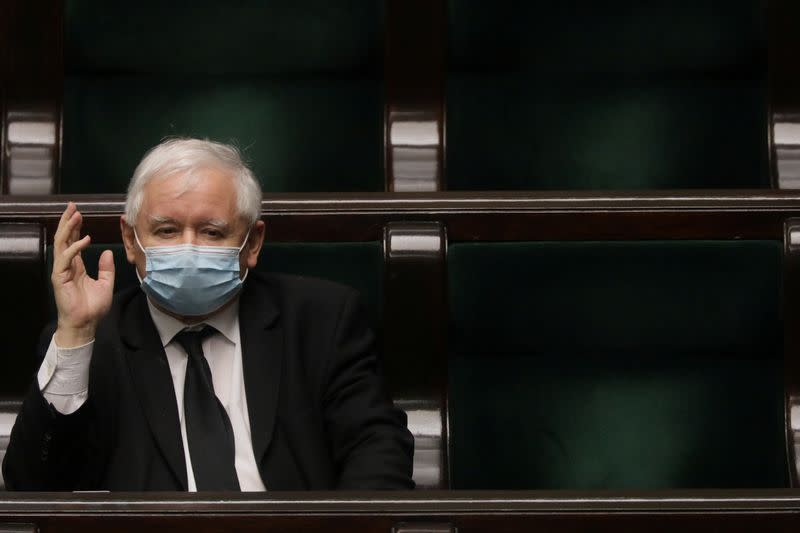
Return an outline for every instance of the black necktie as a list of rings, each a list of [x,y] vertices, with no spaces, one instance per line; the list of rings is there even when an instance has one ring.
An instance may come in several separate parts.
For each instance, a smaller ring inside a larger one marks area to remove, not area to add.
[[[202,350],[202,340],[215,332],[213,328],[206,326],[198,331],[182,331],[174,338],[188,353],[184,392],[184,413],[188,445],[197,491],[220,491],[240,489],[235,469],[235,448],[233,431],[226,411],[214,392],[211,372]]]

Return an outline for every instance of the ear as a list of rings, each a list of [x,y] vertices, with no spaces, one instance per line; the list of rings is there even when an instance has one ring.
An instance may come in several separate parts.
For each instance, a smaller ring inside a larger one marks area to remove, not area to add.
[[[124,215],[120,217],[120,228],[122,239],[125,249],[127,261],[131,264],[135,264],[135,262],[137,245],[133,227],[128,224]]]
[[[244,261],[249,269],[255,269],[263,243],[265,235],[265,224],[261,219],[252,226],[247,242],[243,251],[244,253]]]

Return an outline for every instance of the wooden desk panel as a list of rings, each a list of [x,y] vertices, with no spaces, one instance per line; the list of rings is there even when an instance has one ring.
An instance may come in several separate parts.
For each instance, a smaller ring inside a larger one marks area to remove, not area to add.
[[[242,494],[121,494],[62,494],[6,493],[0,500],[0,523],[35,524],[43,533],[69,531],[102,532],[150,531],[185,531],[194,533],[217,531],[389,532],[402,530],[407,533],[443,531],[473,532],[586,531],[681,531],[685,533],[696,531],[797,531],[800,526],[800,493],[792,490],[772,491],[687,491],[640,493],[443,492],[351,493],[269,493],[264,495]]]

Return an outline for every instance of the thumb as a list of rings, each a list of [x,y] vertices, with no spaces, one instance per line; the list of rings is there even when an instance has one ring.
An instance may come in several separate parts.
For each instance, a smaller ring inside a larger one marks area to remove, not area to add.
[[[104,250],[100,257],[98,264],[98,280],[102,280],[108,282],[111,287],[113,288],[115,276],[115,266],[113,258],[113,252],[110,250]]]

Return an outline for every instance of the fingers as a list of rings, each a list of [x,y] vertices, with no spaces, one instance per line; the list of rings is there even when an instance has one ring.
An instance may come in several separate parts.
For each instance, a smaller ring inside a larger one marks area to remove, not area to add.
[[[53,276],[61,275],[68,270],[72,269],[72,276],[81,275],[85,270],[78,254],[90,244],[89,236],[80,239],[80,231],[82,224],[82,216],[74,202],[69,202],[61,217],[54,238],[54,253]]]
[[[53,276],[62,274],[70,269],[74,258],[83,250],[88,247],[91,241],[90,237],[87,235],[81,239],[72,243],[58,255],[54,257]]]
[[[54,236],[54,251],[56,255],[60,255],[68,246],[79,239],[79,235],[82,217],[75,204],[70,202],[61,217],[58,227]]]
[[[66,222],[77,209],[76,205],[72,202],[68,202],[68,204],[65,210],[61,215],[58,227],[59,228]]]
[[[71,219],[70,218],[69,225],[73,228],[69,235],[68,244],[74,243],[80,239],[80,231],[82,224],[82,214],[77,210]]]
[[[98,280],[103,280],[109,283],[113,287],[115,275],[115,265],[113,259],[113,252],[110,250],[105,250],[101,255],[98,264]]]

